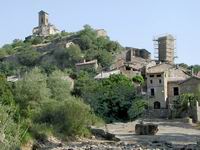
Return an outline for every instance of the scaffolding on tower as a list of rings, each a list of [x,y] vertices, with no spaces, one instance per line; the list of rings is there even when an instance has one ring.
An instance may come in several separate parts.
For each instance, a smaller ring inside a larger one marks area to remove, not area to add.
[[[166,33],[167,34],[164,34],[153,37],[154,54],[154,58],[157,60],[161,62],[163,62],[167,61],[171,63],[174,63],[175,59],[179,57],[177,57],[176,38],[170,34]]]

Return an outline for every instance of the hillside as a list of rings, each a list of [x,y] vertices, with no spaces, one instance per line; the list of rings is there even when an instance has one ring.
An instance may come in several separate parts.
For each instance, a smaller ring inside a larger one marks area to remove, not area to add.
[[[118,42],[112,40],[107,36],[98,34],[97,30],[85,25],[83,30],[73,33],[61,32],[54,35],[44,36],[30,36],[23,40],[14,40],[13,43],[4,45],[0,50],[0,133],[0,147],[4,150],[22,147],[28,143],[32,143],[30,147],[39,143],[39,145],[44,144],[49,147],[48,139],[52,137],[64,141],[75,141],[81,138],[97,138],[92,135],[91,126],[102,126],[106,123],[125,122],[137,119],[142,116],[148,106],[148,98],[144,95],[145,85],[147,82],[147,68],[158,67],[162,64],[155,65],[157,61],[151,59],[150,54],[147,50],[129,47],[127,48],[122,47]],[[163,62],[164,66],[168,66],[180,71],[180,68],[186,68],[182,70],[192,69],[195,75],[200,71],[199,65],[190,66],[183,64],[176,65]],[[192,98],[197,98],[198,95],[188,95]],[[101,78],[94,78],[98,74]],[[186,106],[181,103],[180,108]],[[122,70],[112,70],[114,68]],[[163,70],[169,70],[164,67]]]
[[[85,58],[86,62],[97,58],[100,67],[105,69],[109,67],[113,62],[115,55],[123,49],[119,43],[111,40],[108,36],[98,36],[96,30],[92,29],[90,26],[86,25],[83,30],[73,33],[62,32],[57,34],[44,37],[35,36],[31,37],[27,37],[24,41],[20,40],[14,40],[13,43],[4,45],[0,50],[0,61],[1,59],[0,68],[1,72],[7,75],[7,76],[12,75],[17,75],[22,74],[27,71],[36,66],[39,67],[47,73],[49,73],[58,68],[62,70],[66,69],[70,69],[75,70],[75,63],[82,62]]]
[[[38,36],[27,37],[25,40],[14,40],[13,43],[5,45],[0,49],[0,100],[0,129],[2,134],[0,136],[0,146],[2,150],[13,149],[20,147],[29,143],[45,142],[51,136],[56,137],[65,141],[77,139],[79,137],[84,137],[91,138],[92,136],[90,129],[92,125],[104,124],[105,122],[126,121],[139,115],[143,112],[145,103],[140,96],[136,94],[135,86],[132,80],[121,74],[112,76],[102,81],[95,80],[94,77],[97,73],[103,70],[108,70],[114,62],[116,55],[120,53],[124,49],[118,42],[110,40],[108,36],[99,36],[95,30],[86,24],[83,30],[73,33],[62,32],[54,35],[42,37]],[[86,61],[87,62],[98,62],[98,67],[94,69],[89,67],[78,70],[76,65]],[[131,110],[138,106],[134,104],[139,104],[140,106],[137,111]]]

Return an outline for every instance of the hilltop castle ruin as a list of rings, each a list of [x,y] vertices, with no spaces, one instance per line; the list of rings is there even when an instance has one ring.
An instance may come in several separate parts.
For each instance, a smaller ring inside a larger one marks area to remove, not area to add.
[[[40,11],[39,14],[39,25],[33,29],[33,35],[38,36],[47,36],[55,34],[60,32],[55,26],[49,23],[49,14],[43,11]]]

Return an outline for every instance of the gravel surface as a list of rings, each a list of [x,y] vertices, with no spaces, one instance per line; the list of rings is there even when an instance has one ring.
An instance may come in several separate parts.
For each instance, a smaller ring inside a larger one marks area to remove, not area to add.
[[[139,122],[137,121],[125,123],[119,123],[107,124],[106,127],[101,127],[111,133],[115,134],[117,138],[121,140],[120,142],[108,141],[92,138],[94,139],[81,139],[75,142],[64,143],[54,138],[50,138],[48,143],[43,144],[38,144],[39,148],[37,149],[46,150],[183,150],[181,149],[188,150],[200,150],[200,146],[199,148],[196,142],[200,140],[200,130],[197,130],[194,125],[178,121],[162,120],[155,120],[147,121],[147,120],[143,123],[149,123],[149,122],[153,123],[158,124],[159,130],[156,135],[135,135],[134,130],[135,124]]]
[[[156,124],[158,124],[159,131],[158,132],[156,135],[135,135],[134,130],[135,124],[139,122],[137,121],[126,123],[120,123],[108,124],[107,127],[109,131],[109,132],[113,133],[119,138],[123,141],[136,142],[140,142],[153,141],[157,140],[166,141],[170,142],[174,144],[195,144],[199,139],[200,141],[200,130],[197,130],[194,125],[174,120],[175,121],[168,120],[164,120],[156,119],[158,120],[145,121],[144,119],[144,123],[148,123],[150,122]]]

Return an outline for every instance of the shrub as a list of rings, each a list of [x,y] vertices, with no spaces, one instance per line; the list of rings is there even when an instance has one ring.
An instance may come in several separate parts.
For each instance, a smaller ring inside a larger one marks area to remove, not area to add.
[[[42,109],[42,110],[39,115],[35,118],[35,122],[38,123],[45,123],[53,127],[54,130],[62,135],[73,136],[77,135],[82,136],[87,136],[90,134],[88,128],[88,126],[92,125],[95,121],[95,117],[96,118],[92,112],[90,107],[82,102],[80,99],[77,99],[73,97],[71,97],[66,100],[62,102],[53,101],[45,104]]]
[[[52,98],[56,100],[60,100],[59,101],[66,99],[70,94],[70,83],[68,82],[71,82],[65,79],[66,76],[68,76],[64,73],[58,70],[57,70],[53,72],[49,77],[47,81],[48,85],[48,86],[50,89],[52,94]]]
[[[36,65],[38,62],[39,58],[41,54],[35,50],[34,50],[31,48],[27,49],[29,50],[25,49],[27,50],[22,50],[22,51],[18,56],[19,61],[22,65],[31,67]]]
[[[134,76],[132,79],[134,83],[135,82],[141,84],[141,85],[144,84],[144,80],[143,76],[139,75],[136,75],[138,76]]]
[[[16,102],[19,106],[20,110],[20,114],[24,117],[30,117],[31,113],[36,110],[41,108],[40,107],[41,103],[48,100],[50,97],[51,93],[49,88],[47,88],[47,82],[46,84],[47,76],[43,74],[42,74],[40,69],[36,68],[30,72],[25,75],[23,79],[17,82],[15,88],[15,98]]]
[[[96,113],[103,118],[108,122],[119,121],[123,121],[128,120],[128,110],[131,106],[133,100],[134,102],[135,95],[135,91],[134,86],[131,81],[130,79],[123,75],[113,75],[107,79],[98,82],[90,79],[87,75],[82,75],[84,76],[80,76],[75,84],[74,93],[81,96],[85,101],[85,102],[89,103]]]
[[[147,106],[147,102],[141,99],[137,99],[133,101],[131,106],[129,110],[128,109],[129,118],[131,119],[135,119],[141,115],[144,111]]]
[[[0,149],[3,150],[10,150],[15,149],[19,146],[20,142],[20,137],[19,126],[14,122],[13,118],[13,114],[12,110],[8,107],[0,104]]]
[[[0,75],[0,103],[6,105],[4,104],[9,105],[13,104],[14,100],[13,99],[13,95],[11,91],[11,87],[10,86],[4,77],[5,76]]]

